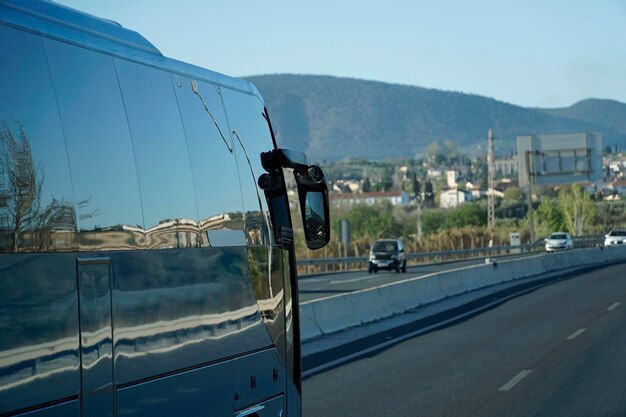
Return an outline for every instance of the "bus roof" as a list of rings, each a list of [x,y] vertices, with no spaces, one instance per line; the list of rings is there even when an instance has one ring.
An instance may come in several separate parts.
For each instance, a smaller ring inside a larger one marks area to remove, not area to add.
[[[185,75],[249,93],[261,97],[256,87],[248,81],[231,77],[190,64],[165,57],[154,45],[137,32],[125,28],[113,21],[101,18],[58,4],[49,0],[1,0],[0,5],[0,23],[34,32],[52,38],[163,69],[182,75]]]

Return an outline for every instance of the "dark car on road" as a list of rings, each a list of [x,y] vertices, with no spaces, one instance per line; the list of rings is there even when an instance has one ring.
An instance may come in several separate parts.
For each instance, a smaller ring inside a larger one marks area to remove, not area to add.
[[[406,263],[404,246],[400,240],[394,239],[381,239],[375,241],[370,250],[369,256],[368,273],[372,272],[376,273],[379,269],[396,270],[396,272],[406,272]]]

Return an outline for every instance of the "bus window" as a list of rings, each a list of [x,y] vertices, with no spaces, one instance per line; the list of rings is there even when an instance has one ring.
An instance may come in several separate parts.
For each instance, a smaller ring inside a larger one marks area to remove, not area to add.
[[[0,160],[3,188],[0,200],[0,219],[4,217],[0,240],[0,252],[49,252],[75,249],[77,245],[75,212],[65,143],[57,109],[53,86],[51,82],[41,38],[0,26],[0,59],[3,75],[0,79]]]
[[[172,75],[188,146],[199,216],[198,221],[202,236],[203,245],[220,246],[246,246],[243,230],[243,207],[236,162],[223,106],[216,86],[184,77]]]
[[[169,73],[121,59],[114,59],[127,116],[136,159],[143,209],[144,224],[146,229],[146,248],[168,248],[201,246],[197,223],[198,215],[193,186],[189,155],[171,78]]]
[[[235,152],[237,158],[243,193],[245,214],[245,226],[249,244],[269,243],[273,241],[273,235],[267,208],[267,204],[262,192],[257,186],[257,179],[266,171],[261,167],[260,154],[274,148],[267,122],[263,116],[264,108],[262,102],[255,96],[223,88],[222,95],[226,109]]]
[[[135,162],[123,104],[112,58],[89,50],[50,40],[44,40],[67,142],[77,211],[80,250],[105,250],[138,248],[143,246],[143,222]]]
[[[0,415],[15,415],[11,411],[75,396],[80,390],[79,359],[77,353],[79,348],[75,264],[75,256],[71,253],[26,253],[12,254],[7,252],[56,252],[76,249],[76,228],[69,171],[61,125],[41,38],[35,35],[0,25],[0,61],[3,67],[0,82],[0,172],[2,176],[0,192],[0,377]],[[52,353],[44,362],[39,356]]]

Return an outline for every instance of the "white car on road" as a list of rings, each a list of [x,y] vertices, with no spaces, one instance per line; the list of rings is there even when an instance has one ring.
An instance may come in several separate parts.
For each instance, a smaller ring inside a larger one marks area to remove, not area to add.
[[[562,250],[569,250],[573,249],[573,241],[569,233],[563,232],[557,232],[553,233],[545,239],[545,248],[546,252],[552,252]]]
[[[623,244],[626,244],[626,229],[615,229],[605,235],[604,246],[611,246]]]

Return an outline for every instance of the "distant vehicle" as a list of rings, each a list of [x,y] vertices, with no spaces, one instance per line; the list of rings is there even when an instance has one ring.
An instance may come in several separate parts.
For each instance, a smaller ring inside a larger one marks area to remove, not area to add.
[[[612,246],[617,245],[626,244],[626,229],[615,229],[605,235],[604,246]]]
[[[546,252],[551,252],[563,250],[569,250],[573,249],[573,241],[571,237],[568,233],[564,232],[557,232],[553,233],[545,239],[545,248]]]
[[[396,239],[382,239],[374,242],[370,250],[368,269],[368,273],[377,273],[379,269],[395,270],[399,273],[401,270],[404,274],[406,271],[406,261],[404,248],[402,242]]]

